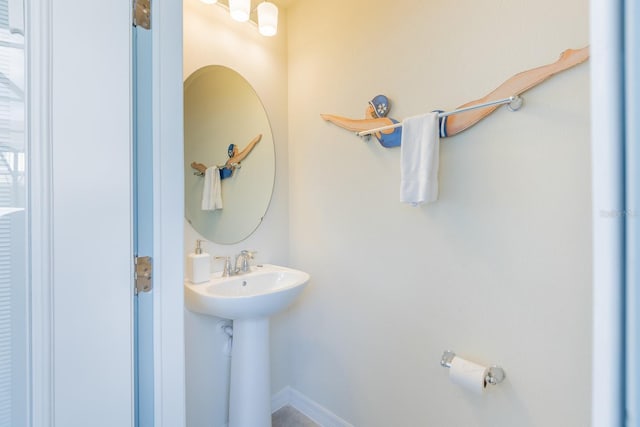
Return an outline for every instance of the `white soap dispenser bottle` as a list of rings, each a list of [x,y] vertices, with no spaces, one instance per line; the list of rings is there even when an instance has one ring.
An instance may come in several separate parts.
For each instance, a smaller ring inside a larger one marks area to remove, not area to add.
[[[210,275],[210,255],[207,253],[202,251],[201,245],[202,241],[197,239],[194,253],[190,253],[187,258],[186,272],[188,280],[195,284],[209,281]]]

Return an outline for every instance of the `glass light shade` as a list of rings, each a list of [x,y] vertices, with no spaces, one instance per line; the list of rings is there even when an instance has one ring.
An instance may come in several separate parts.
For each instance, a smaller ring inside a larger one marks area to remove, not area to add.
[[[218,0],[201,0],[202,3],[209,4],[213,4],[217,3]]]
[[[258,5],[257,9],[258,15],[258,26],[260,34],[267,36],[272,36],[277,33],[278,17],[278,9],[275,4],[270,2],[264,1]]]
[[[235,20],[241,22],[245,22],[249,20],[250,14],[250,0],[229,0],[229,6],[231,17]]]

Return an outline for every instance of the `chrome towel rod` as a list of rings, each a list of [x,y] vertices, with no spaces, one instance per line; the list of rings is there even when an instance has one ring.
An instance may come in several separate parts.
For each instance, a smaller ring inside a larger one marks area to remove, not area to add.
[[[445,117],[456,114],[486,107],[497,105],[509,104],[508,106],[511,111],[517,111],[522,105],[523,101],[521,97],[516,95],[506,98],[488,102],[471,106],[448,112],[444,112],[438,113],[439,117]],[[367,136],[379,131],[397,128],[402,126],[402,122],[393,124],[355,133],[359,136]]]

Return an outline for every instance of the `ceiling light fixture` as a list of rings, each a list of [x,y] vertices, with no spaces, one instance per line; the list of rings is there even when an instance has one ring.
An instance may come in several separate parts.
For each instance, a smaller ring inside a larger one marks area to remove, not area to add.
[[[273,3],[269,1],[262,1],[255,10],[257,11],[257,24],[259,33],[265,36],[273,36],[277,33],[278,21],[278,7]],[[228,9],[232,18],[237,21],[242,22],[250,21],[251,14],[253,11],[251,8],[251,0],[228,0]],[[219,3],[218,0],[200,0],[206,4],[217,4],[223,8],[227,8],[226,4]]]
[[[273,3],[266,1],[261,2],[257,7],[258,19],[258,28],[261,35],[268,36],[273,36],[277,33],[278,17],[278,10],[277,6]]]
[[[229,0],[229,8],[231,16],[234,20],[241,22],[245,22],[249,20],[251,8],[251,0]]]

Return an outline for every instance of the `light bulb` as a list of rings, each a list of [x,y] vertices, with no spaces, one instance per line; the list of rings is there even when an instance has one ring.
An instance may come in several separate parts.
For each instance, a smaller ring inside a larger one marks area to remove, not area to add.
[[[277,33],[278,19],[278,9],[275,4],[270,2],[264,1],[258,5],[257,9],[258,15],[258,26],[260,34],[267,36],[272,36]]]
[[[250,0],[229,0],[229,6],[231,17],[235,20],[241,22],[245,22],[249,20],[250,14]]]

